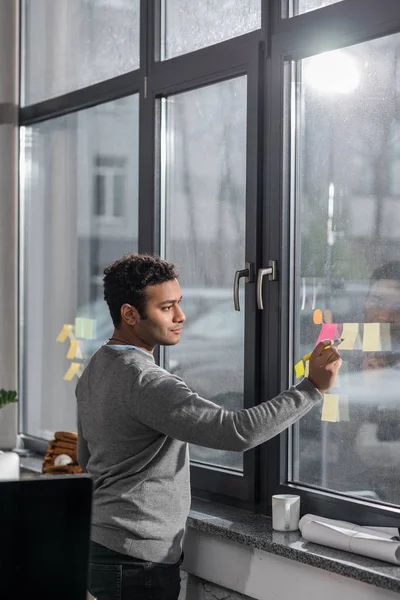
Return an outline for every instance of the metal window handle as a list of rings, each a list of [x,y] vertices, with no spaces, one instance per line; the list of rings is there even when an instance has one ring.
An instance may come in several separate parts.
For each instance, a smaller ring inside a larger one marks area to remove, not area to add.
[[[236,311],[240,311],[239,296],[239,282],[241,278],[245,278],[245,283],[249,283],[253,282],[254,278],[253,273],[253,267],[252,263],[246,263],[245,269],[235,271],[233,290],[234,303],[234,307]]]
[[[264,276],[268,274],[268,280],[271,281],[277,280],[277,261],[269,261],[269,267],[265,268],[260,268],[258,272],[257,287],[257,303],[259,311],[264,309],[262,296],[263,282]]]

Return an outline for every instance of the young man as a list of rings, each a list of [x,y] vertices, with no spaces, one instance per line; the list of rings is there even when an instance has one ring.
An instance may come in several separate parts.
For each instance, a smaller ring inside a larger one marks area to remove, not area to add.
[[[309,377],[275,398],[248,409],[229,411],[199,396],[188,388],[180,378],[169,373],[154,362],[153,353],[156,344],[173,345],[179,342],[185,317],[180,305],[181,293],[174,265],[155,256],[128,254],[105,269],[104,294],[115,328],[112,337],[92,357],[78,383],[76,393],[78,405],[78,457],[81,467],[93,477],[94,490],[89,590],[99,600],[147,599],[150,588],[153,600],[176,600],[180,588],[179,567],[182,551],[181,544],[190,503],[188,443],[219,449],[243,452],[277,435],[309,411],[333,384],[342,361],[335,347],[324,350],[327,340],[316,347],[310,360]]]

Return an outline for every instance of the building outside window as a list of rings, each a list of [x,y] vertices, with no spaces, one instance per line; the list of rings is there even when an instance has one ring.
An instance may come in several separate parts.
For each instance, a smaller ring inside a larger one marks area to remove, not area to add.
[[[125,159],[117,157],[97,155],[94,160],[93,191],[93,213],[95,217],[99,217],[106,222],[124,218],[125,210],[124,205],[126,201],[125,190]]]

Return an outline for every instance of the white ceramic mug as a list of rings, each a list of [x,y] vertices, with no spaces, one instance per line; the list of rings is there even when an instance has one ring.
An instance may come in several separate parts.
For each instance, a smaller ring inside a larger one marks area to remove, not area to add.
[[[300,515],[300,496],[288,494],[272,495],[272,528],[277,531],[298,531]]]

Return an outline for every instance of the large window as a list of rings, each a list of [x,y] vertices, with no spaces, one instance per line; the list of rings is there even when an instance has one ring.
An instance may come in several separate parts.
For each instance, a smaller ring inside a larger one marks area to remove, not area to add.
[[[183,291],[183,307],[188,317],[181,343],[166,352],[166,368],[182,377],[187,384],[201,395],[231,409],[240,409],[243,405],[244,331],[244,297],[241,311],[235,311],[232,289],[235,272],[245,261],[246,139],[246,77],[242,77],[170,97],[164,99],[165,160],[166,178],[165,201],[166,231],[165,254],[180,265],[180,278]],[[191,450],[191,459],[242,470],[242,454],[197,447]]]
[[[24,78],[23,85],[24,101],[26,105],[45,100],[131,71],[139,67],[139,42],[140,0],[24,0],[25,13]]]
[[[193,51],[246,33],[261,28],[261,0],[199,0],[195,2],[191,0],[161,0],[162,4],[161,22],[161,29],[162,59],[166,59]]]
[[[397,468],[397,455],[400,448],[399,407],[397,389],[400,342],[400,264],[398,251],[400,238],[400,199],[389,175],[396,156],[399,112],[398,62],[400,57],[400,38],[399,34],[304,59],[295,66],[297,94],[292,107],[297,117],[293,122],[297,132],[297,171],[299,176],[295,192],[300,227],[298,246],[300,264],[298,281],[302,288],[294,314],[298,334],[295,349],[296,361],[324,337],[345,337],[341,346],[344,363],[337,384],[326,397],[322,409],[315,409],[300,422],[298,450],[294,455],[294,479],[330,489],[396,503],[400,497],[398,478],[393,476]]]
[[[24,366],[23,388],[25,397],[24,432],[40,438],[51,438],[57,429],[76,430],[76,419],[74,389],[81,367],[93,352],[112,332],[112,324],[107,307],[102,298],[101,273],[106,265],[126,252],[138,250],[138,101],[137,95],[127,98],[125,104],[113,103],[102,105],[22,129],[23,176],[25,231],[24,241],[25,271],[24,294],[25,298],[23,354]]]
[[[389,503],[400,507],[397,458],[400,447],[399,409],[396,397],[400,335],[400,269],[398,253],[400,224],[400,121],[399,106],[400,14],[397,0],[114,0],[25,0],[22,34],[21,183],[21,330],[20,373],[22,408],[21,431],[28,447],[44,446],[55,430],[75,430],[75,385],[86,359],[109,335],[112,325],[103,297],[102,276],[105,265],[128,251],[156,252],[177,263],[187,319],[180,344],[159,351],[157,360],[199,393],[229,409],[241,409],[271,398],[297,380],[294,367],[321,337],[342,337],[343,367],[335,387],[315,409],[291,429],[260,448],[241,454],[191,447],[193,493],[267,513],[273,492],[299,491],[303,509],[348,519],[390,521]],[[267,273],[272,264],[276,266],[273,278]]]

